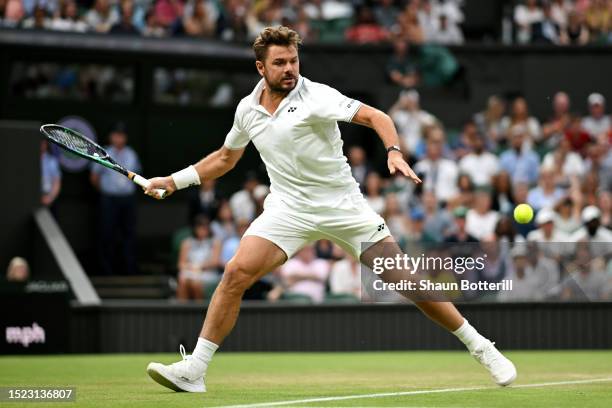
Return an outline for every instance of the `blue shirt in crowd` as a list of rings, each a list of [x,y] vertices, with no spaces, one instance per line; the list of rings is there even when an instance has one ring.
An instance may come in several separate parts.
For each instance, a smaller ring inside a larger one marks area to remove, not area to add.
[[[52,191],[53,184],[57,179],[61,179],[61,173],[59,165],[57,158],[50,154],[46,152],[42,154],[41,161],[41,190],[43,194],[48,194]]]
[[[519,156],[515,149],[508,149],[501,154],[500,159],[500,167],[509,174],[513,182],[525,182],[531,185],[537,182],[539,174],[539,156],[532,150],[524,150]]]
[[[130,195],[135,192],[136,186],[133,182],[123,175],[115,171],[98,164],[93,163],[92,171],[100,176],[99,184],[101,193],[107,195],[124,196]],[[131,171],[138,173],[141,171],[141,165],[138,157],[134,150],[128,146],[118,150],[111,146],[104,147],[108,153],[118,164]]]

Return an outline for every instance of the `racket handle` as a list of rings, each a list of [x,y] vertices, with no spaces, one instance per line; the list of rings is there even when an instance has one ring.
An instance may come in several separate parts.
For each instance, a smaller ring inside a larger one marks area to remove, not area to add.
[[[130,173],[132,181],[136,184],[143,188],[148,188],[149,184],[150,186],[150,181],[139,175],[134,173]],[[166,194],[166,190],[164,189],[156,189],[154,190],[160,199],[161,199],[165,198]]]

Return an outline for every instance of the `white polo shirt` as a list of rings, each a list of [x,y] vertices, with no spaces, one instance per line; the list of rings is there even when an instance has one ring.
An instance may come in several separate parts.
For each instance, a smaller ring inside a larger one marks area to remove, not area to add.
[[[346,194],[359,193],[359,187],[352,175],[347,160],[342,151],[343,144],[337,121],[350,122],[360,106],[360,102],[345,96],[336,90],[326,85],[314,82],[300,76],[296,86],[281,102],[274,114],[270,114],[259,102],[265,83],[264,78],[259,82],[251,94],[241,100],[237,107],[233,125],[226,138],[224,145],[230,149],[244,148],[249,142],[253,142],[266,166],[271,183],[271,193],[281,198],[290,205],[297,207],[338,208]]]

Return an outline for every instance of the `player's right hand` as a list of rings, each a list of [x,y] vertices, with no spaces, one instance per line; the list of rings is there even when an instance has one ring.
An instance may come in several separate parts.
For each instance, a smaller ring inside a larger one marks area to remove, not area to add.
[[[171,176],[165,177],[158,177],[149,179],[150,185],[144,190],[145,194],[157,199],[162,199],[167,197],[174,193],[177,189],[177,188]],[[167,192],[164,197],[159,197],[155,190],[157,189],[163,189]]]

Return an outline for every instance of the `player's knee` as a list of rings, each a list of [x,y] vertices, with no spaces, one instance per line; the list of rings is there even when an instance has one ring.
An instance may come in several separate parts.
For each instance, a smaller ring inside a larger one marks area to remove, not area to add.
[[[244,265],[239,261],[232,260],[226,264],[222,280],[222,282],[224,289],[230,292],[242,294],[252,283],[252,275]]]

